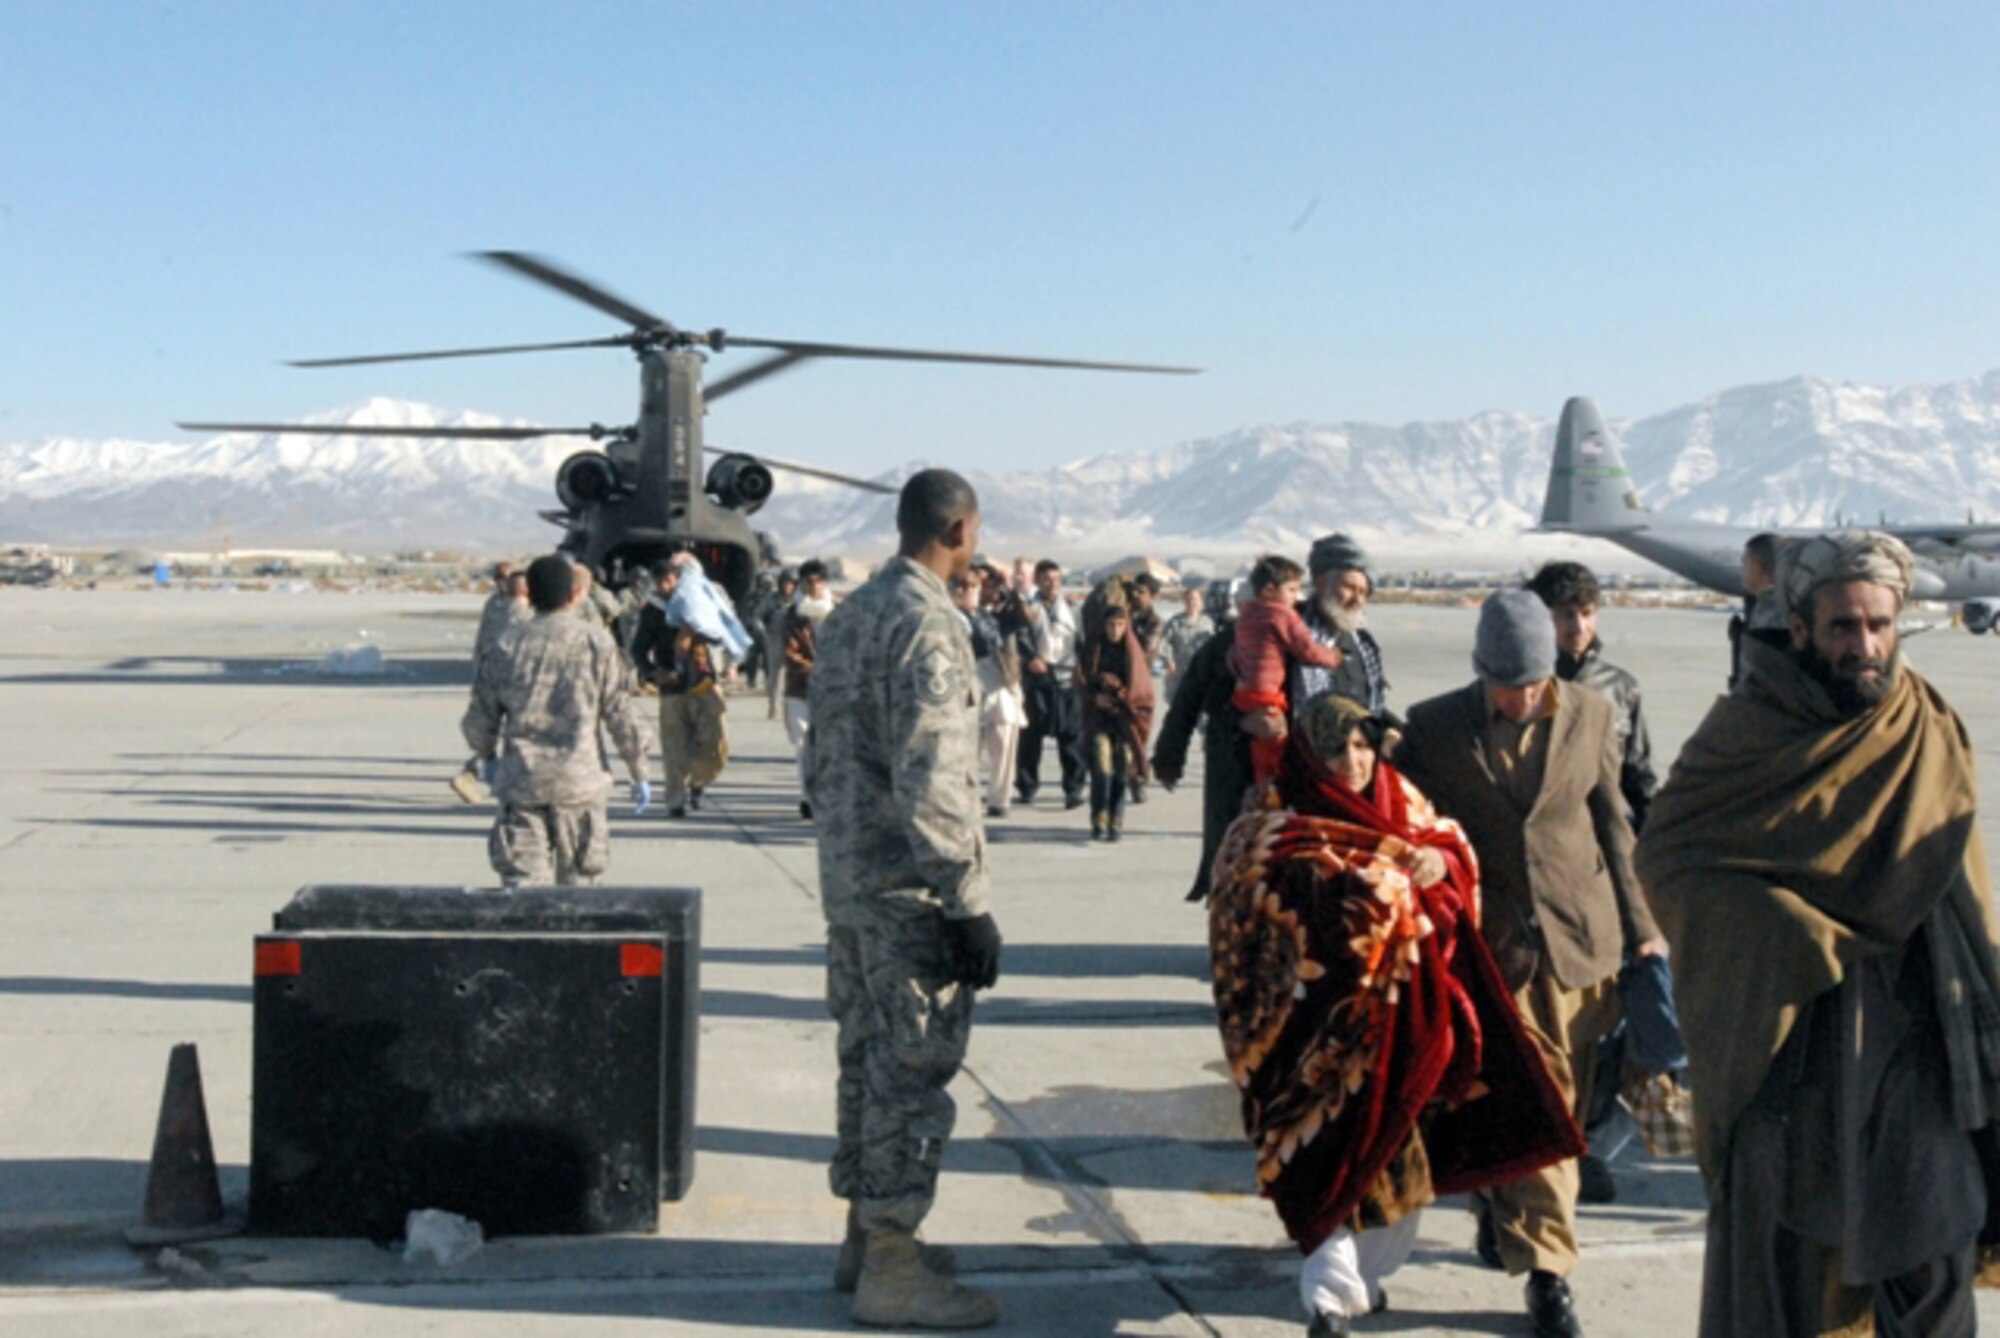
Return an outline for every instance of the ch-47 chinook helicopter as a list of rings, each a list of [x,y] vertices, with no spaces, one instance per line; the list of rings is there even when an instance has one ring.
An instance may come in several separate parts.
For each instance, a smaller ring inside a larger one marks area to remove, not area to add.
[[[539,513],[567,530],[559,548],[591,567],[613,587],[626,585],[660,557],[683,548],[695,552],[710,575],[741,603],[760,564],[762,545],[746,519],[766,502],[774,490],[773,470],[797,473],[879,493],[896,490],[829,470],[703,445],[705,404],[815,358],[853,358],[1192,375],[1194,368],[753,338],[683,329],[543,259],[513,251],[479,252],[483,259],[559,291],[631,326],[628,332],[592,339],[294,361],[291,366],[318,368],[588,348],[627,348],[642,368],[639,419],[630,427],[387,427],[225,422],[181,422],[182,429],[297,434],[518,441],[551,436],[581,436],[603,444],[568,457],[557,471],[556,491],[563,508]],[[704,386],[706,356],[736,348],[772,350],[768,356]],[[704,453],[719,456],[704,477],[700,471]]]

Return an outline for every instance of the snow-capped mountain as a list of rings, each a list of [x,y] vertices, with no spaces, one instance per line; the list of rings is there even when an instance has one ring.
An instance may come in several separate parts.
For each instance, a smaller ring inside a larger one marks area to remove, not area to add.
[[[561,460],[586,442],[554,438],[520,443],[379,438],[338,435],[339,426],[518,426],[479,412],[450,413],[413,403],[376,398],[356,407],[307,417],[330,428],[327,437],[232,433],[191,444],[47,438],[39,443],[0,445],[0,536],[67,544],[136,542],[192,544],[220,529],[237,545],[486,547],[532,544],[553,533],[533,512],[553,504],[552,479]]]
[[[339,435],[340,425],[498,425],[502,419],[377,399],[311,420],[328,424],[326,437],[227,435],[188,445],[58,439],[0,446],[0,538],[63,543],[191,543],[223,526],[234,543],[524,549],[554,537],[533,512],[551,505],[555,467],[585,443],[567,438],[515,444],[379,439]],[[1449,550],[1455,543],[1508,538],[1537,517],[1553,442],[1554,417],[1490,411],[1462,421],[1389,426],[1303,423],[1258,426],[1150,451],[1099,456],[1055,469],[970,475],[980,491],[990,548],[1082,553],[1299,547],[1335,526]],[[1794,525],[1887,515],[1902,522],[2000,516],[2000,370],[1976,379],[1927,387],[1873,388],[1806,378],[1739,388],[1643,420],[1612,421],[1642,496],[1652,509],[1749,524]],[[881,550],[893,530],[893,500],[783,474],[777,497],[754,521],[778,535],[789,553]]]

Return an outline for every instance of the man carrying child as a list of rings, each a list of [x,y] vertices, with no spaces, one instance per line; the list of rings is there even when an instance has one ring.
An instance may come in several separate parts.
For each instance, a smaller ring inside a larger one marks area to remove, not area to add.
[[[1258,561],[1249,575],[1254,597],[1246,602],[1236,621],[1228,663],[1237,683],[1232,704],[1246,716],[1245,729],[1252,733],[1251,760],[1255,780],[1262,782],[1275,776],[1283,756],[1290,702],[1286,685],[1293,667],[1303,664],[1338,670],[1343,661],[1339,651],[1316,641],[1297,611],[1304,571],[1297,563],[1279,555],[1267,555]],[[1261,727],[1252,729],[1249,717],[1261,717]]]

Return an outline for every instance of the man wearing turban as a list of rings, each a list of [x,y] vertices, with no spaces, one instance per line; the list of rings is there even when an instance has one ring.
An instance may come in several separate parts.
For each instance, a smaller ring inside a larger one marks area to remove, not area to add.
[[[1897,620],[1911,585],[1912,559],[1901,542],[1885,534],[1847,531],[1787,545],[1774,573],[1788,623],[1788,638],[1744,637],[1742,678],[1690,738],[1653,805],[1638,850],[1638,869],[1670,945],[1696,1100],[1697,1149],[1711,1200],[1700,1331],[1704,1338],[1788,1338],[1868,1328],[1889,1336],[1974,1334],[1973,1254],[1989,1208],[1982,1153],[2000,1109],[2000,985],[1986,860],[1977,831],[1974,757],[1963,723],[1935,689],[1899,659]]]

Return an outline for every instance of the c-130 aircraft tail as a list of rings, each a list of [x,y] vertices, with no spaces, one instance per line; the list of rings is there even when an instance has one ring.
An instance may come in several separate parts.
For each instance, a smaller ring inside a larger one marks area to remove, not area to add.
[[[1592,400],[1577,396],[1567,401],[1561,413],[1540,526],[1548,530],[1579,530],[1597,535],[1643,527],[1646,514],[1620,453]]]
[[[1539,531],[1602,538],[1702,586],[1730,595],[1744,594],[1741,554],[1746,541],[1762,531],[1790,539],[1827,531],[1819,528],[1771,531],[1648,512],[1640,502],[1630,474],[1594,403],[1580,396],[1566,402],[1560,418]],[[1991,546],[2000,542],[2000,527],[1969,521],[1966,525],[1881,526],[1911,546],[1916,563],[1911,592],[1915,598],[1968,601],[1967,624],[1977,630],[1983,618],[2000,627],[2000,596],[2000,561],[1991,555]]]

